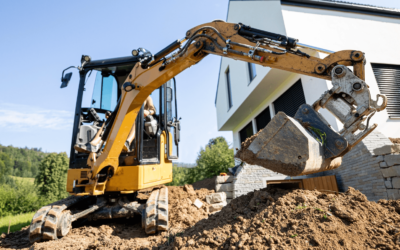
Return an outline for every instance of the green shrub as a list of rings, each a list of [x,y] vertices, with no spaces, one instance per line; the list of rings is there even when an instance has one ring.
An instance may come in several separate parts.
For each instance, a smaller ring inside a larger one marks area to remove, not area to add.
[[[8,215],[15,215],[35,211],[45,204],[47,201],[41,197],[39,197],[36,191],[36,187],[32,184],[27,182],[17,181],[12,186],[7,184],[0,185],[0,217]]]

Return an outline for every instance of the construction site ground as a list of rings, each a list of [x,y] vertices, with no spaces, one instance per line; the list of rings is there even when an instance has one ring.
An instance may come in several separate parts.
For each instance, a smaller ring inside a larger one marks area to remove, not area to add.
[[[88,222],[82,225],[75,225],[67,236],[60,240],[30,244],[28,240],[28,226],[20,231],[3,236],[0,240],[0,249],[400,249],[400,201],[392,201],[382,200],[378,202],[371,202],[360,192],[351,188],[346,192],[338,194],[325,194],[317,191],[299,190],[266,189],[253,192],[235,199],[219,212],[209,215],[205,196],[215,191],[207,189],[200,189],[197,182],[196,190],[179,187],[169,187],[169,219],[170,227],[169,231],[150,236],[146,235],[141,227],[141,220],[139,216],[134,218],[109,221]],[[202,208],[197,208],[193,203],[197,198],[203,202]],[[203,181],[204,185],[210,184],[210,181]]]

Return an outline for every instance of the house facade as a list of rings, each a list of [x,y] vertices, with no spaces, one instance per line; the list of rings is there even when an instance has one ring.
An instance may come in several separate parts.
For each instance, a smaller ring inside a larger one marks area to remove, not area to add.
[[[370,157],[378,157],[372,153],[378,147],[391,147],[388,137],[400,138],[400,49],[398,45],[400,38],[400,10],[331,0],[268,0],[248,1],[230,0],[226,22],[241,23],[260,29],[296,38],[301,43],[331,51],[336,51],[353,49],[364,51],[367,60],[366,67],[366,82],[369,86],[371,97],[375,100],[377,94],[385,94],[388,98],[388,106],[386,110],[375,114],[370,123],[377,123],[378,127],[371,136],[378,139],[370,142],[374,145],[359,146],[366,152],[372,152]],[[221,62],[215,102],[217,114],[218,130],[223,131],[233,131],[233,147],[238,149],[244,140],[266,126],[271,119],[277,112],[282,111],[290,116],[294,115],[300,105],[305,103],[312,104],[326,91],[333,86],[330,81],[261,66],[227,58],[222,58]],[[332,115],[328,111],[321,109],[320,112],[337,132],[342,128],[342,124]],[[323,58],[328,55],[311,49],[303,51],[315,57]],[[338,178],[338,182],[344,190],[348,184],[339,172],[335,172]],[[385,184],[386,177],[381,178],[379,186],[382,190],[382,199],[387,195]],[[388,151],[388,155],[396,152]],[[377,171],[380,173],[379,163]],[[376,168],[376,164],[370,168]]]

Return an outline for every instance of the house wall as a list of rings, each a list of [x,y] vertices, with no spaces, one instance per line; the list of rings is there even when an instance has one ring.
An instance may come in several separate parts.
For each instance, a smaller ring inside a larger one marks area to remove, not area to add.
[[[398,49],[397,42],[400,38],[400,32],[394,32],[400,30],[400,19],[346,12],[326,10],[282,5],[282,12],[284,19],[286,31],[289,36],[297,38],[302,43],[311,45],[333,51],[348,50],[360,50],[364,52],[367,60],[366,69],[366,81],[370,88],[371,96],[375,101],[376,97],[380,92],[374,75],[370,63],[379,63],[400,65],[400,49]],[[386,111],[382,111],[375,114],[370,122],[378,124],[378,130],[388,137],[400,137],[400,119],[390,119]]]

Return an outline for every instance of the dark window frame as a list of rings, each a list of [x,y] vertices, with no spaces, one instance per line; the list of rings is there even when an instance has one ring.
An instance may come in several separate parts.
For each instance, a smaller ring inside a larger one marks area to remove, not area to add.
[[[273,102],[274,106],[274,114],[276,114],[280,111],[282,111],[287,115],[293,117],[301,104],[306,104],[306,101],[301,79],[298,79],[294,84],[283,93]],[[297,107],[293,107],[294,104]]]
[[[253,121],[251,120],[250,122],[239,131],[239,134],[240,144],[245,141],[245,140],[253,135],[254,135]],[[251,128],[249,129],[251,129],[251,133],[250,133],[251,135],[248,134],[244,135],[244,133],[245,133],[247,129]],[[243,137],[246,136],[245,138]]]
[[[250,82],[249,80],[249,84],[256,78],[257,74],[255,67],[255,64],[254,63],[250,63],[248,62],[247,64],[248,68],[249,78]]]
[[[228,66],[225,72],[226,82],[227,87],[228,103],[228,112],[233,105],[232,98],[231,84],[230,73],[230,69]]]
[[[270,110],[271,110],[270,106],[267,106],[266,108],[255,117],[256,132],[260,131],[261,129],[265,128],[265,127],[271,120],[272,119]],[[267,122],[264,121],[267,120]],[[262,119],[264,120],[261,120]]]

